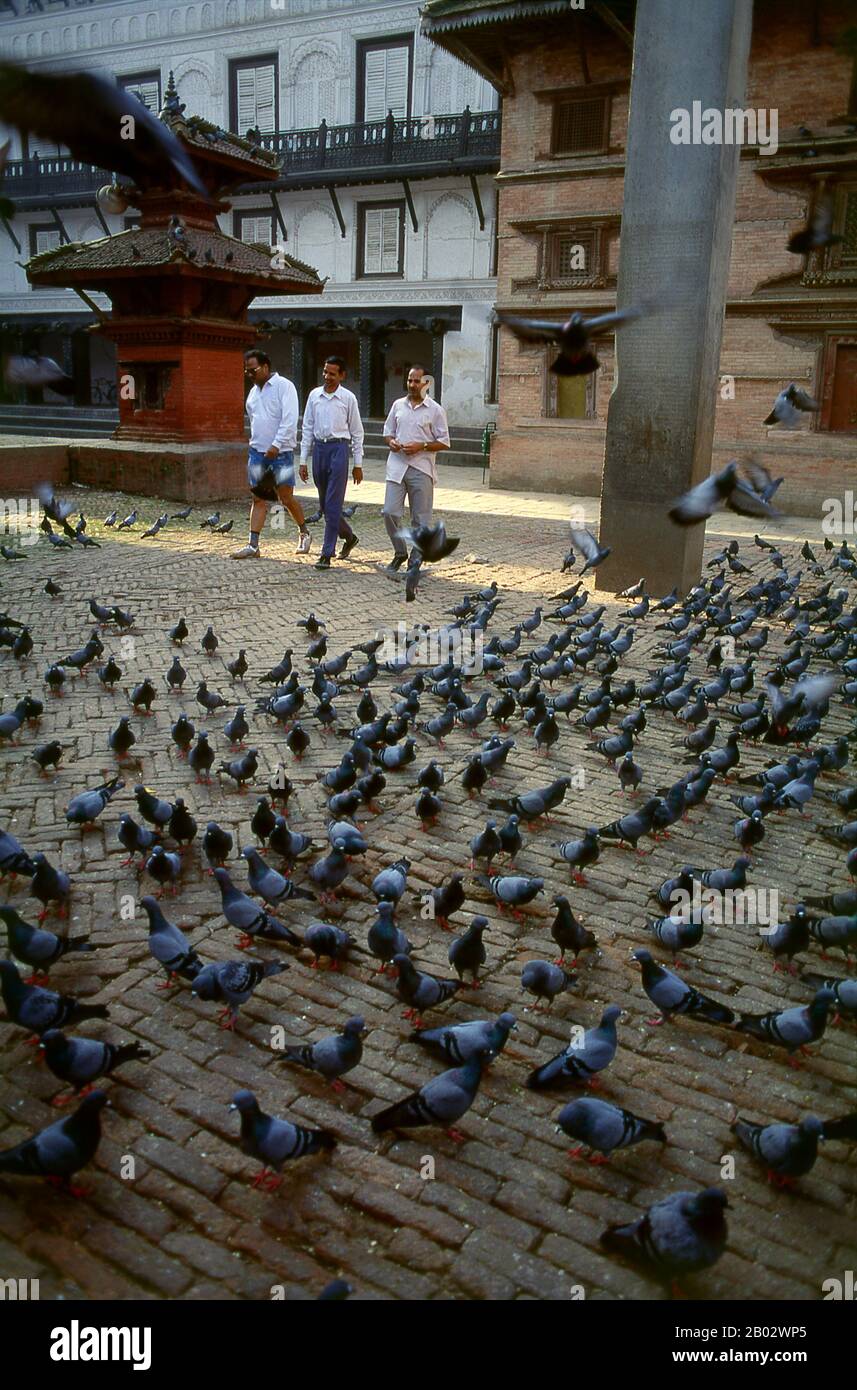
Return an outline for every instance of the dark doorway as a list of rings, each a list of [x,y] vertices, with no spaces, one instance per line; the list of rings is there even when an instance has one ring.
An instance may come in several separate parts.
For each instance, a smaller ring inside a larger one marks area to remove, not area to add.
[[[857,433],[857,344],[849,345],[837,344],[834,366],[829,426],[830,431]]]

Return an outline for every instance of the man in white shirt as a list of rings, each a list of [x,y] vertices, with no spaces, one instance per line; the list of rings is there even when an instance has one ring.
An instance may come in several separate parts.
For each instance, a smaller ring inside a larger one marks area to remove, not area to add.
[[[399,578],[405,577],[398,573],[408,558],[407,547],[398,533],[402,527],[406,498],[409,505],[411,521],[414,528],[432,523],[433,496],[437,475],[434,455],[439,451],[451,448],[446,413],[440,405],[425,393],[425,371],[421,365],[412,365],[407,378],[408,394],[393,403],[382,432],[390,450],[386,470],[386,489],[383,511],[386,527],[394,548],[394,558],[383,572]],[[419,553],[412,550],[411,561],[419,559]]]
[[[360,542],[342,513],[347,486],[349,441],[353,455],[353,480],[358,486],[362,481],[362,458],[364,431],[356,396],[342,385],[346,374],[346,363],[340,356],[326,358],[323,368],[323,385],[310,392],[303,417],[300,476],[304,482],[308,481],[307,459],[311,454],[313,476],[325,522],[322,553],[314,568],[329,570],[338,536],[344,541],[338,558],[345,560]]]
[[[245,404],[251,427],[247,470],[248,484],[253,497],[247,546],[232,554],[235,559],[260,558],[259,538],[270,504],[278,501],[289,511],[300,529],[297,554],[308,554],[312,541],[300,502],[294,496],[295,471],[293,458],[297,440],[298,398],[294,383],[272,370],[270,358],[264,351],[254,349],[245,354],[245,373],[253,383]]]

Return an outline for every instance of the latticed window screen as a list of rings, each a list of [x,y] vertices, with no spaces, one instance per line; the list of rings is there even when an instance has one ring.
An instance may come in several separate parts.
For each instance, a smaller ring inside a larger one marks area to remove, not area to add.
[[[368,121],[379,121],[385,119],[389,110],[397,120],[407,118],[408,111],[409,46],[389,47],[366,50],[364,56],[364,109],[363,120]]]
[[[596,270],[594,263],[595,255],[595,238],[592,232],[579,232],[571,231],[556,234],[552,239],[552,248],[550,274],[550,280],[574,283],[588,281]]]
[[[236,86],[237,121],[238,132],[243,135],[249,129],[256,127],[262,132],[272,132],[276,129],[275,112],[275,67],[273,63],[260,66],[238,67],[235,74]]]
[[[554,106],[552,145],[552,154],[593,153],[603,151],[607,145],[607,124],[608,97],[557,100]]]
[[[396,207],[382,208],[365,208],[364,213],[363,266],[362,271],[363,275],[396,274],[401,271],[399,256],[400,240],[400,209]]]
[[[273,246],[273,218],[269,215],[249,216],[241,214],[240,223],[240,239],[246,243],[259,243],[269,246]]]

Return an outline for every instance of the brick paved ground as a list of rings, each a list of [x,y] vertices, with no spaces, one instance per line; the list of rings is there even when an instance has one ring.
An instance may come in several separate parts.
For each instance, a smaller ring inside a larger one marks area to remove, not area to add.
[[[629,953],[644,942],[647,892],[685,861],[713,866],[734,860],[733,808],[723,785],[644,860],[608,847],[584,887],[573,887],[552,843],[621,813],[617,778],[572,724],[545,761],[516,720],[513,771],[500,774],[500,788],[537,785],[574,767],[585,769],[586,790],[571,793],[551,826],[526,834],[519,866],[545,876],[548,890],[518,924],[498,912],[484,890],[470,881],[462,925],[478,910],[489,917],[487,982],[428,1018],[464,1020],[513,1008],[520,1025],[460,1126],[465,1144],[431,1131],[378,1140],[367,1123],[372,1112],[423,1083],[441,1067],[412,1045],[392,986],[358,959],[336,975],[309,969],[309,953],[286,952],[292,969],[260,986],[232,1035],[217,1028],[214,1005],[154,990],[161,977],[148,955],[144,916],[121,920],[121,895],[143,893],[115,837],[118,817],[133,805],[134,773],[90,835],[65,828],[64,810],[72,791],[98,784],[112,761],[105,740],[128,700],[104,693],[93,673],[69,687],[0,759],[4,820],[30,851],[41,849],[73,875],[72,928],[90,930],[103,949],[54,968],[54,984],[110,1006],[110,1019],[75,1031],[149,1046],[151,1062],[127,1064],[112,1082],[98,1159],[82,1178],[92,1194],[78,1203],[25,1180],[0,1179],[0,1276],[39,1277],[42,1298],[269,1298],[276,1284],[291,1298],[312,1297],[338,1272],[368,1298],[566,1299],[578,1284],[589,1298],[660,1299],[661,1287],[598,1250],[599,1231],[671,1191],[718,1183],[723,1155],[735,1152],[728,1125],[735,1106],[750,1119],[794,1121],[810,1110],[826,1118],[853,1108],[854,1025],[833,1026],[799,1072],[782,1055],[728,1030],[684,1021],[656,1030]],[[236,565],[226,558],[235,541],[199,532],[200,511],[153,542],[102,532],[104,549],[69,555],[39,542],[20,565],[2,565],[2,606],[33,625],[35,657],[19,671],[7,648],[0,652],[5,711],[25,689],[41,694],[47,658],[68,653],[89,634],[88,598],[129,606],[137,615],[135,658],[123,659],[117,636],[103,636],[132,684],[150,673],[160,688],[153,718],[133,718],[146,783],[168,798],[181,793],[202,824],[211,817],[234,832],[236,855],[248,843],[255,797],[197,784],[169,741],[169,724],[182,707],[224,753],[223,714],[201,722],[193,694],[198,676],[252,709],[259,675],[292,646],[302,671],[304,639],[294,621],[312,607],[327,620],[332,655],[400,618],[436,621],[467,591],[496,577],[504,599],[491,631],[505,630],[560,588],[569,499],[481,492],[478,473],[456,473],[439,499],[463,545],[425,584],[415,605],[372,566],[387,557],[377,468],[372,468],[355,524],[363,542],[350,563],[319,576],[309,560],[294,560],[294,529],[270,533],[264,563]],[[848,1145],[829,1142],[796,1196],[773,1190],[748,1155],[737,1153],[728,1250],[718,1265],[690,1283],[699,1298],[819,1299],[822,1280],[853,1266],[856,1171]],[[472,740],[457,729],[439,755],[447,770],[442,820],[424,835],[414,814],[416,770],[439,752],[420,732],[417,764],[389,778],[379,815],[367,818],[371,852],[353,865],[333,914],[363,939],[374,908],[368,885],[380,866],[407,852],[416,894],[468,864],[468,839],[485,824],[487,792],[470,803],[456,778]],[[600,1168],[572,1160],[553,1120],[570,1095],[529,1093],[521,1084],[529,1069],[565,1046],[572,1024],[591,1025],[610,1002],[621,1004],[620,1049],[603,1085],[605,1097],[666,1124],[669,1145],[634,1147]],[[720,926],[693,956],[689,979],[736,1008],[760,1011],[808,999],[808,986],[773,973],[753,927]],[[266,1196],[248,1186],[258,1167],[236,1148],[237,1121],[226,1105],[242,1085],[255,1090],[265,1110],[333,1128],[339,1148],[292,1165],[277,1196]],[[830,808],[813,804],[810,820],[792,813],[771,819],[750,881],[779,890],[784,903],[845,884],[842,855],[813,832]],[[548,931],[556,891],[565,891],[601,946],[581,967],[579,988],[539,1015],[519,989],[522,963],[556,953]],[[318,1038],[358,1011],[370,1027],[362,1064],[338,1099],[315,1077],[277,1062],[269,1031],[280,1024],[294,1040]],[[60,1088],[13,1028],[2,1027],[2,1148],[55,1119],[49,1100]],[[255,716],[251,741],[263,751],[264,779],[282,757],[298,789],[290,802],[291,824],[324,839],[327,816],[316,778],[348,746],[307,719],[313,743],[302,764],[291,758],[277,729]],[[164,900],[206,960],[234,957],[235,936],[219,912],[219,896],[193,848],[177,900]],[[637,751],[648,792],[675,778],[681,726],[655,711]],[[419,917],[419,903],[409,896],[400,915],[421,965],[446,975],[449,935]],[[181,657],[190,674],[184,696],[168,696],[161,677],[174,655],[166,631],[184,613],[192,634]],[[73,745],[56,776],[42,780],[27,755],[33,745],[54,735]],[[625,664],[637,678],[653,664],[657,635],[651,618]],[[80,492],[86,515],[97,519],[135,499]],[[244,645],[252,664],[246,686],[232,685],[224,665]],[[731,517],[709,535],[709,547],[754,529]],[[198,647],[209,622],[222,643],[213,662]],[[288,918],[299,930],[313,918],[312,903],[300,903]],[[835,707],[824,737],[849,727],[848,712]],[[61,582],[65,597],[54,603],[41,591],[48,574]],[[790,522],[781,530],[790,559],[803,526]],[[246,507],[224,503],[243,543]],[[11,900],[32,918],[36,906],[21,886]],[[749,543],[754,577],[774,571]],[[335,702],[350,726],[357,696]],[[741,763],[760,767],[764,750],[746,749]],[[118,1176],[126,1155],[136,1160],[134,1181]],[[139,511],[149,521],[163,508],[145,499]],[[435,1159],[434,1179],[419,1176],[426,1155]],[[803,968],[825,969],[813,946]],[[775,622],[771,648],[780,651],[784,631]],[[232,860],[234,878],[245,884],[244,862]]]

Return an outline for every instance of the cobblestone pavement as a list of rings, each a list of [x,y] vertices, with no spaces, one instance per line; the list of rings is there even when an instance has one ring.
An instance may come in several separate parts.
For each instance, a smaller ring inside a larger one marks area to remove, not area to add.
[[[295,619],[313,609],[328,622],[330,656],[400,620],[437,622],[465,592],[497,579],[503,600],[490,631],[503,632],[575,577],[558,575],[570,499],[481,491],[478,473],[457,477],[437,498],[463,544],[426,580],[414,605],[374,567],[390,553],[379,511],[380,472],[372,468],[354,524],[362,542],[350,561],[319,575],[310,557],[296,559],[294,526],[265,533],[263,562],[236,564],[226,557],[245,538],[246,504],[223,503],[223,516],[237,519],[232,537],[213,537],[198,528],[206,507],[153,541],[105,532],[98,518],[136,502],[145,522],[164,509],[156,500],[78,493],[102,549],[68,554],[39,541],[20,564],[0,565],[1,606],[32,625],[36,651],[19,670],[8,648],[0,650],[4,711],[27,689],[45,698],[45,716],[0,755],[3,820],[30,852],[40,849],[72,875],[71,928],[90,931],[102,949],[54,967],[54,986],[109,1005],[110,1017],[75,1032],[147,1045],[152,1060],[127,1064],[112,1081],[98,1157],[81,1178],[90,1196],[78,1202],[24,1179],[0,1178],[0,1277],[38,1277],[43,1298],[269,1299],[275,1285],[289,1298],[310,1298],[340,1273],[366,1298],[567,1299],[581,1285],[587,1299],[658,1299],[662,1287],[599,1250],[598,1233],[669,1192],[721,1183],[722,1156],[735,1154],[727,1254],[688,1284],[695,1297],[819,1300],[823,1280],[853,1266],[856,1171],[848,1144],[829,1142],[796,1194],[775,1190],[728,1130],[734,1111],[758,1121],[838,1116],[853,1108],[854,1027],[832,1026],[798,1072],[776,1051],[727,1029],[682,1020],[656,1030],[629,952],[646,941],[647,893],[684,862],[713,866],[734,861],[733,808],[724,784],[645,859],[607,847],[584,887],[573,885],[553,843],[622,813],[618,779],[572,722],[548,758],[541,758],[519,719],[512,725],[517,745],[493,795],[582,768],[585,778],[549,824],[527,832],[518,864],[546,879],[546,891],[516,923],[467,874],[468,896],[455,927],[482,911],[489,919],[486,983],[428,1016],[431,1024],[515,1011],[520,1025],[460,1124],[465,1143],[430,1129],[377,1139],[367,1118],[441,1069],[412,1043],[392,986],[359,956],[337,973],[311,970],[309,952],[284,951],[291,970],[264,983],[244,1008],[234,1035],[217,1028],[213,1006],[193,999],[187,986],[166,995],[147,949],[144,913],[123,921],[120,902],[154,887],[119,865],[118,817],[133,804],[134,771],[91,833],[66,828],[64,810],[72,793],[98,784],[113,762],[105,740],[129,700],[103,691],[95,675],[68,679],[62,699],[43,693],[47,661],[75,649],[90,632],[89,596],[136,612],[133,657],[111,631],[102,638],[124,669],[123,687],[151,674],[159,690],[152,717],[133,717],[145,782],[165,798],[182,794],[201,824],[213,817],[237,838],[229,868],[241,886],[255,796],[197,783],[169,740],[169,725],[183,707],[225,754],[222,713],[201,722],[193,691],[200,676],[252,712],[260,675],[291,646],[303,673],[305,638]],[[414,865],[399,920],[417,944],[417,963],[445,975],[450,935],[420,916],[419,895],[457,868],[468,872],[468,840],[485,823],[489,790],[469,801],[458,778],[472,739],[457,728],[442,748],[418,732],[418,762],[389,778],[378,815],[366,817],[371,852],[354,862],[332,914],[363,940],[374,909],[368,885],[380,867],[406,852]],[[529,1093],[523,1077],[566,1044],[572,1024],[592,1025],[609,1002],[622,1006],[619,1052],[604,1080],[604,1096],[666,1125],[668,1145],[631,1148],[599,1168],[570,1157],[554,1116],[574,1093]],[[753,926],[712,927],[685,972],[693,983],[736,1008],[758,1012],[809,999],[808,985],[773,971]],[[815,833],[833,808],[815,801],[806,819],[793,812],[768,819],[768,835],[754,857],[752,884],[779,890],[783,904],[846,885],[842,854]],[[252,1189],[257,1164],[240,1153],[228,1101],[240,1086],[254,1089],[265,1111],[332,1128],[340,1141],[333,1153],[292,1163],[276,1196]],[[306,718],[312,745],[301,763],[290,757],[277,726],[254,714],[250,742],[261,749],[260,790],[281,758],[295,784],[289,821],[323,841],[328,817],[317,777],[348,745]],[[54,1120],[49,1101],[61,1086],[34,1058],[19,1029],[1,1027],[0,1148]],[[557,954],[548,930],[560,890],[599,939],[599,951],[581,959],[579,987],[539,1014],[519,986],[523,962]],[[280,1024],[294,1041],[316,1039],[359,1011],[370,1027],[362,1062],[337,1097],[317,1077],[278,1062],[270,1030]],[[236,945],[196,842],[166,915],[185,926],[205,960],[233,958]],[[637,749],[648,793],[676,777],[683,726],[655,711]],[[416,771],[438,755],[448,772],[441,821],[424,834],[414,814]],[[167,694],[162,677],[175,653],[165,634],[183,614],[192,633],[180,656],[190,675],[183,696]],[[774,573],[741,519],[715,519],[708,549],[735,531],[755,577]],[[56,775],[41,778],[28,753],[53,735],[71,745]],[[650,616],[622,668],[639,679],[661,638]],[[803,532],[821,543],[817,523],[791,521],[782,532],[789,561]],[[224,664],[243,646],[251,663],[246,685],[231,682]],[[216,658],[206,659],[198,643],[211,622],[221,642]],[[824,738],[850,727],[849,712],[834,704]],[[299,931],[313,918],[315,904],[300,902],[287,916]],[[36,905],[20,882],[10,899],[31,919]],[[336,700],[345,727],[352,725],[357,695]],[[766,750],[747,747],[741,766],[761,767]],[[804,970],[826,970],[815,945],[803,958]],[[41,589],[50,574],[65,592],[54,602]],[[374,686],[382,709],[393,680],[387,675]],[[773,621],[771,651],[780,652],[785,631]],[[134,1158],[134,1179],[119,1176],[126,1156]]]

